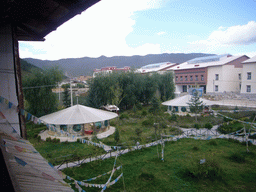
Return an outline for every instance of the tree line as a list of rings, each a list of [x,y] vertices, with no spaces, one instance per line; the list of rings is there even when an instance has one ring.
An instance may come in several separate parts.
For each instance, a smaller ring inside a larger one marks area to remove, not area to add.
[[[170,99],[174,97],[174,85],[172,73],[166,73],[162,75],[156,73],[151,75],[144,75],[132,72],[126,73],[114,73],[107,75],[101,75],[88,81],[89,86],[89,90],[84,99],[85,101],[85,105],[96,108],[99,108],[104,105],[111,104],[115,105],[122,109],[132,108],[134,105],[141,104],[152,104]],[[58,95],[52,92],[52,89],[56,87],[58,83],[62,81],[64,77],[63,72],[59,67],[55,67],[43,70],[37,70],[35,69],[31,71],[30,75],[22,77],[25,100],[25,109],[34,115],[39,117],[56,111],[61,108],[70,106],[70,92],[66,89],[62,95],[62,101],[60,104],[58,100]]]
[[[113,104],[123,109],[130,108],[139,103],[142,104],[150,104],[152,100],[158,99],[162,101],[173,98],[174,96],[174,90],[173,73],[166,73],[161,75],[157,73],[150,75],[144,75],[132,72],[127,73],[114,73],[107,75],[102,75],[92,79],[88,82],[89,86],[89,90],[86,104],[92,107],[98,108],[103,105],[109,104]]]

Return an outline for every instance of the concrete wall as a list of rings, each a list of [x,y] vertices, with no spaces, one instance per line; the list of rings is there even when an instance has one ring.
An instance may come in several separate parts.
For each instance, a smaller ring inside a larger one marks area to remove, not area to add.
[[[208,67],[208,73],[206,91],[208,93],[216,93],[231,92],[235,92],[239,93],[240,91],[240,86],[241,80],[239,80],[239,73],[242,74],[242,68],[237,68],[233,65],[222,65],[224,66]],[[220,75],[219,76],[219,80],[216,80],[216,74]],[[218,92],[215,91],[215,86],[217,85],[218,87]]]
[[[243,64],[242,80],[241,89],[241,94],[256,94],[256,63],[249,63],[247,64]],[[247,73],[250,72],[251,72],[251,80],[247,80]],[[248,93],[247,90],[247,85],[251,85],[251,93]]]
[[[16,89],[15,73],[14,66],[14,48],[12,36],[12,30],[11,25],[7,25],[5,26],[1,26],[0,29],[0,96],[4,97],[4,98],[9,100],[12,103],[17,106],[18,104]],[[20,130],[18,114],[15,109],[12,108],[10,109],[4,105],[0,104],[0,111],[4,114],[6,118],[11,124],[14,129],[20,134]]]

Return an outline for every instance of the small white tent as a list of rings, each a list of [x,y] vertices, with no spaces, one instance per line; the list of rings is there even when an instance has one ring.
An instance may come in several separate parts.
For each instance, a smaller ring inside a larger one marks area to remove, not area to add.
[[[59,134],[65,135],[65,133],[75,134],[79,135],[83,135],[85,130],[86,131],[90,131],[91,129],[91,124],[99,123],[98,124],[99,127],[106,127],[109,125],[108,120],[112,119],[118,116],[118,114],[111,112],[97,109],[80,105],[75,105],[70,107],[54,113],[46,115],[41,117],[40,120],[47,124],[53,125],[49,128],[51,132],[55,132]]]
[[[171,100],[166,101],[161,104],[168,106],[168,110],[169,112],[173,110],[177,112],[187,112],[189,107],[188,103],[190,102],[192,95],[187,95],[179,97],[178,97]],[[215,101],[205,100],[207,99],[200,98],[200,101],[203,101],[203,105],[205,106],[209,106],[217,104]]]
[[[112,119],[118,116],[116,113],[106,111],[89,107],[84,106],[80,105],[75,105],[73,106],[54,113],[47,115],[44,116],[40,118],[43,121],[49,124],[59,125],[63,125],[63,124],[67,125],[78,124],[83,124],[97,122],[103,121],[107,120]]]

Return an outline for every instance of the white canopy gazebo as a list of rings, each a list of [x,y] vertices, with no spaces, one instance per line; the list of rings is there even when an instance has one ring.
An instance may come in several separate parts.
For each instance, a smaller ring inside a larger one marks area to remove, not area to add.
[[[70,134],[78,136],[82,136],[88,134],[92,134],[93,129],[94,130],[101,130],[105,128],[109,127],[109,120],[114,118],[118,116],[118,114],[111,112],[93,108],[81,105],[75,105],[70,107],[54,113],[43,116],[39,119],[42,121],[46,124],[50,125],[48,133],[54,135],[62,136],[66,136]]]
[[[168,106],[168,112],[170,112],[174,111],[180,113],[182,116],[182,114],[186,114],[190,111],[188,103],[190,102],[192,95],[186,95],[184,96],[178,97],[171,100],[166,101],[161,104],[164,105]],[[211,101],[206,99],[200,98],[200,101],[203,101],[203,105],[206,106],[216,105],[217,103],[215,101]]]

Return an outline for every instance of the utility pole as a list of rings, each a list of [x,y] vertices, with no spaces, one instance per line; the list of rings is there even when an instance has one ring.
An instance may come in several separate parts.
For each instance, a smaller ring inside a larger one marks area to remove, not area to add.
[[[72,87],[71,78],[70,81],[70,85],[71,97],[71,106],[73,106],[73,100],[72,91]]]

